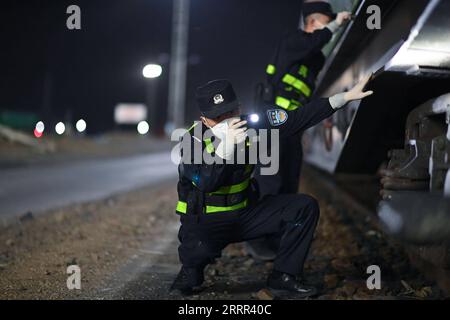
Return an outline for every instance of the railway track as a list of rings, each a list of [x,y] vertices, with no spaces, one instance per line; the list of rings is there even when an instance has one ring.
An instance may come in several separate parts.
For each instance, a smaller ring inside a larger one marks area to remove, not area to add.
[[[425,245],[413,244],[386,233],[386,228],[377,215],[378,204],[382,197],[380,178],[375,176],[362,175],[358,176],[350,175],[340,175],[334,176],[319,170],[309,167],[306,171],[308,175],[308,181],[316,181],[321,186],[313,192],[325,195],[320,199],[326,200],[338,208],[342,219],[348,223],[359,243],[367,241],[372,250],[380,252],[380,256],[372,256],[376,260],[382,259],[385,265],[400,263],[404,265],[405,261],[411,268],[416,268],[422,275],[416,274],[419,278],[423,277],[428,280],[436,283],[442,292],[443,296],[448,296],[450,292],[449,280],[450,276],[446,269],[449,264],[448,248],[440,243]],[[388,250],[397,250],[404,261],[397,261],[397,258],[393,257],[396,261],[391,261],[383,255],[383,248],[389,248]],[[367,238],[367,235],[376,235],[377,242],[371,237]],[[401,271],[397,276],[402,281]]]

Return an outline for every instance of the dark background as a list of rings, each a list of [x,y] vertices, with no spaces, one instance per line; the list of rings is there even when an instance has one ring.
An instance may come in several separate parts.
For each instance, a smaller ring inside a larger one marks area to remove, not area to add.
[[[168,73],[170,55],[172,8],[172,0],[90,0],[82,1],[45,0],[39,1],[2,1],[0,17],[1,57],[0,98],[0,110],[25,111],[37,112],[41,116],[57,120],[86,119],[90,133],[108,130],[114,128],[113,109],[118,102],[145,102],[146,84],[149,80],[142,77],[142,67],[147,63],[160,62],[164,69],[162,77],[158,79],[158,109],[164,117],[167,111]],[[186,125],[197,117],[194,95],[195,87],[215,78],[227,78],[232,81],[239,96],[245,106],[251,107],[254,84],[264,79],[265,68],[281,33],[298,26],[301,0],[191,0],[189,40],[189,59],[186,100]],[[66,25],[66,9],[71,3],[81,7],[81,30],[67,30]]]

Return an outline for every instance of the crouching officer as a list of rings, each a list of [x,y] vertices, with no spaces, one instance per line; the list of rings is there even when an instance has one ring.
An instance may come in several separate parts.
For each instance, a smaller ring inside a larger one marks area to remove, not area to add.
[[[216,258],[220,257],[222,249],[230,243],[245,241],[272,234],[281,234],[281,239],[273,270],[268,279],[268,287],[275,291],[284,291],[295,293],[299,298],[316,294],[316,289],[298,281],[297,276],[301,274],[319,217],[319,208],[316,199],[304,194],[270,195],[259,201],[252,184],[253,165],[236,161],[238,148],[248,149],[245,122],[239,118],[240,104],[230,83],[226,80],[214,80],[197,89],[196,97],[201,113],[201,122],[196,122],[182,138],[182,158],[179,165],[178,200],[176,211],[180,216],[181,225],[178,236],[181,243],[179,247],[179,256],[182,267],[171,288],[185,294],[191,294],[199,289],[204,279],[203,269]],[[350,91],[327,98],[315,100],[294,112],[271,106],[260,114],[259,129],[278,129],[281,136],[293,135],[314,125],[333,114],[335,110],[343,106],[349,101],[363,98],[373,92],[362,92],[368,77]],[[205,161],[206,154],[217,157],[214,163]],[[201,155],[198,159],[198,149]]]

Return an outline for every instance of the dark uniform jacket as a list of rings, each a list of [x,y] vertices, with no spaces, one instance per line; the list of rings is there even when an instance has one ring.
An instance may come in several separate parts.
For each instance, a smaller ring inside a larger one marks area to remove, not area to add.
[[[182,161],[179,166],[179,180],[178,187],[179,201],[176,210],[178,214],[186,215],[205,214],[209,215],[231,211],[244,210],[252,205],[251,196],[252,191],[250,179],[254,166],[250,164],[229,164],[223,163],[203,164],[186,163]],[[311,127],[332,115],[334,111],[326,97],[312,101],[296,111],[287,111],[276,107],[270,106],[260,112],[260,118],[257,129],[279,129],[280,138],[294,135]],[[195,137],[192,129],[182,139],[190,139],[191,153],[191,158],[193,162],[195,145],[201,144],[201,150],[212,153],[214,148],[211,144],[216,145],[219,141],[205,141],[200,137]],[[202,132],[206,131],[206,127],[199,123],[203,127]]]
[[[292,110],[307,103],[315,89],[315,81],[317,76],[324,64],[325,58],[321,50],[330,40],[332,36],[332,32],[326,28],[309,33],[299,30],[286,34],[281,40],[274,56],[266,71],[269,77],[269,82],[274,86],[275,96],[275,103],[279,106],[288,110]],[[273,64],[273,68],[269,67]]]

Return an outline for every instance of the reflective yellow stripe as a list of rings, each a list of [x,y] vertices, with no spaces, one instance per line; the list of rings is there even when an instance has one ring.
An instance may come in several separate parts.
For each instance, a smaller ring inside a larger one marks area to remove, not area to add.
[[[288,108],[290,104],[290,101],[287,99],[280,96],[277,96],[275,102],[275,104],[285,109],[289,109]]]
[[[248,201],[247,199],[242,202],[239,203],[232,206],[206,206],[205,211],[207,213],[223,212],[236,210],[244,208],[248,205]],[[187,203],[182,201],[178,201],[176,209],[176,211],[185,214],[187,213]]]
[[[298,103],[298,102],[294,100],[290,100],[280,96],[277,96],[275,100],[275,104],[280,107],[284,109],[290,111],[295,110],[300,106],[293,103]]]
[[[214,152],[215,149],[213,144],[212,143],[211,138],[207,139],[204,139],[204,140],[206,147],[207,152],[210,153]]]
[[[250,180],[249,178],[241,182],[241,183],[229,186],[225,186],[221,187],[217,190],[211,193],[208,193],[208,195],[223,195],[237,193],[245,190],[249,185]]]
[[[275,74],[276,70],[276,67],[274,65],[270,64],[269,63],[266,69],[266,73],[270,75],[271,75]]]
[[[192,126],[188,129],[187,130],[187,131],[191,131],[198,123],[199,122],[194,122]]]
[[[282,80],[283,82],[293,86],[294,82],[298,79],[293,76],[289,74],[285,74]]]
[[[282,81],[285,83],[290,85],[299,90],[307,97],[309,97],[311,94],[311,90],[308,85],[307,85],[301,80],[289,74],[287,74],[283,77]]]
[[[208,153],[210,153],[214,152],[215,149],[213,144],[212,143],[211,138],[207,139],[204,139],[204,141],[206,145],[206,149]],[[194,122],[194,124],[186,131],[191,131],[199,122]]]
[[[182,213],[186,214],[187,210],[187,203],[182,201],[178,201],[176,209],[176,211]]]
[[[241,209],[246,207],[248,203],[248,201],[247,199],[242,202],[235,205],[226,207],[214,206],[206,206],[206,213],[213,213],[218,212],[231,211]]]
[[[298,73],[304,78],[307,78],[308,73],[308,69],[305,65],[301,65]]]

